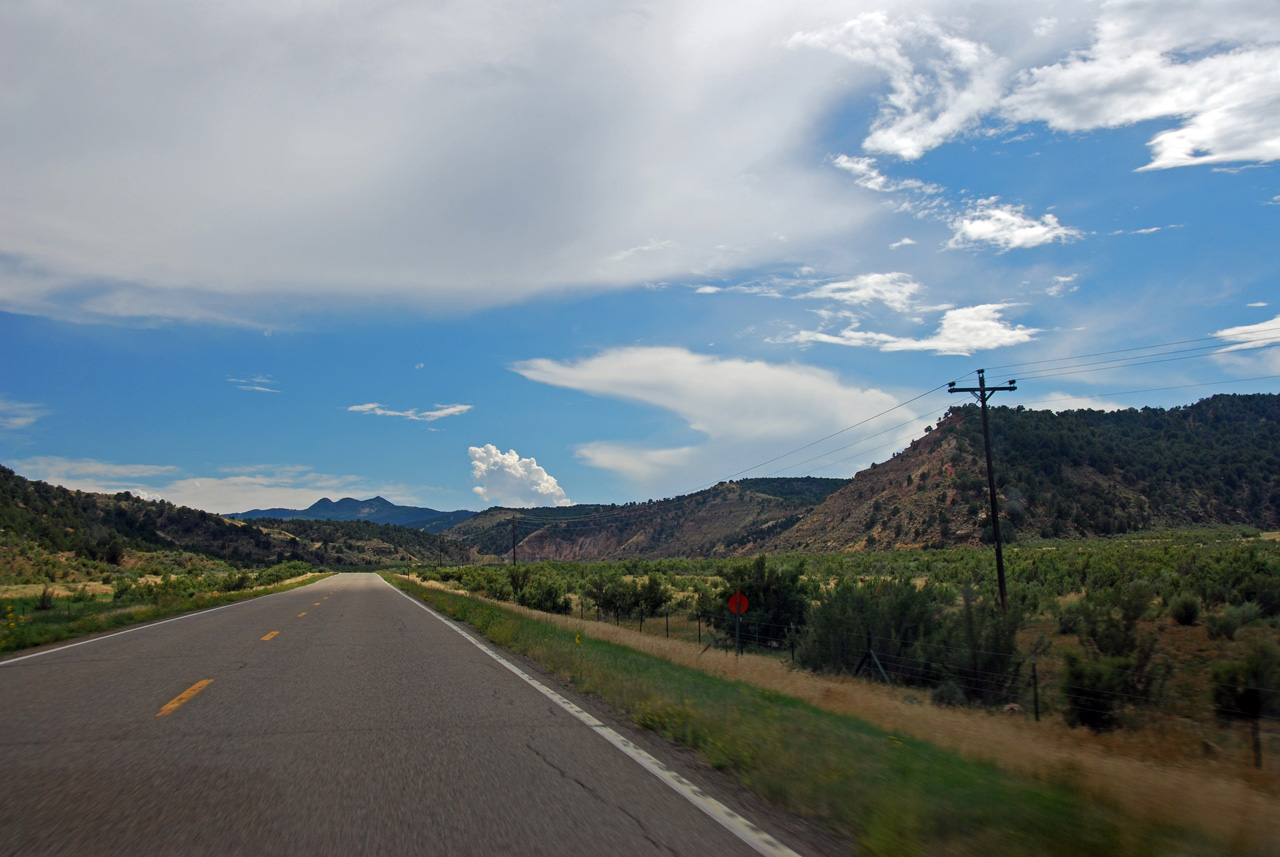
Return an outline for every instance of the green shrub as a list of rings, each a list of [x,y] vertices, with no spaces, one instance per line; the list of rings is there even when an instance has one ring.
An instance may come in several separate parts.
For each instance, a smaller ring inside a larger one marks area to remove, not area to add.
[[[1230,609],[1222,613],[1205,615],[1204,624],[1209,639],[1221,639],[1232,640],[1239,627],[1239,618],[1237,612]]]
[[[1198,621],[1201,607],[1199,599],[1193,593],[1185,592],[1173,598],[1168,607],[1169,616],[1181,626],[1192,626]]]
[[[1080,648],[1063,651],[1062,690],[1069,704],[1065,715],[1070,726],[1083,725],[1098,731],[1114,728],[1118,721],[1118,712],[1127,707],[1151,704],[1158,700],[1171,669],[1168,664],[1156,658],[1156,639],[1154,634],[1138,635],[1137,622],[1148,610],[1153,591],[1150,585],[1138,586],[1131,584],[1121,589],[1108,592],[1093,591],[1081,604]]]
[[[544,572],[536,575],[527,580],[517,598],[518,603],[535,610],[552,613],[567,614],[571,608],[571,601],[567,594],[565,584],[560,578]]]
[[[956,707],[968,705],[968,700],[963,689],[954,680],[947,680],[932,690],[931,697],[932,702],[936,705],[947,707]]]

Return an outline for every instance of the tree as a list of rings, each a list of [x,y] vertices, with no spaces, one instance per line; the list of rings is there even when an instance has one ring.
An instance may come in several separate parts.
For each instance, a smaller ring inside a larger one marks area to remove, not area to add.
[[[1251,728],[1255,767],[1262,768],[1262,761],[1259,725],[1260,717],[1280,714],[1280,651],[1272,641],[1256,639],[1251,642],[1250,650],[1242,660],[1215,663],[1212,679],[1212,691],[1216,714],[1223,720],[1239,719],[1249,721]]]

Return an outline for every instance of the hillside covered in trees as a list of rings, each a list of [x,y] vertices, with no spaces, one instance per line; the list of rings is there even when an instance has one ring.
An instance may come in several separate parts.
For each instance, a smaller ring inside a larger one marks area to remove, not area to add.
[[[1003,539],[1012,541],[1039,538],[1103,536],[1153,529],[1221,524],[1280,529],[1280,395],[1219,395],[1182,408],[1109,411],[1081,410],[1058,413],[1003,407],[991,408],[989,416]],[[772,550],[841,550],[895,546],[945,546],[990,542],[980,409],[976,404],[951,409],[937,426],[887,462],[870,467],[767,547]]]
[[[514,524],[518,558],[547,560],[741,556],[764,552],[822,552],[905,547],[976,545],[991,541],[980,411],[976,404],[957,407],[900,453],[846,480],[816,479],[747,479],[672,499],[627,505],[528,510],[492,509],[446,532],[487,555],[510,556]],[[1223,524],[1280,529],[1280,395],[1218,395],[1185,407],[1053,412],[1001,407],[990,409],[990,425],[1005,540],[1106,536],[1152,529]]]
[[[396,561],[433,562],[466,562],[471,551],[458,542],[418,530],[366,522],[288,521],[240,522],[163,501],[144,500],[126,492],[110,495],[74,491],[21,477],[8,468],[0,467],[0,539],[31,543],[50,553],[69,553],[118,565],[126,550],[145,551],[180,549],[216,558],[238,566],[262,566],[294,559],[319,565],[366,566]]]

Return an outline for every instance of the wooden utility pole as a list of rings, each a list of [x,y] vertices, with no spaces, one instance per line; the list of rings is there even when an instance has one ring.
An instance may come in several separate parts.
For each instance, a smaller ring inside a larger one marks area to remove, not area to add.
[[[995,392],[1016,390],[1016,381],[1011,379],[1005,387],[988,387],[985,383],[985,370],[980,368],[977,372],[979,383],[978,387],[958,388],[953,381],[948,384],[950,393],[971,393],[980,402],[990,505],[990,516],[995,544],[996,562],[999,593],[1002,611],[1007,613],[1008,603],[999,521],[998,503],[995,484],[989,430],[987,401]]]
[[[511,529],[512,551],[511,565],[514,567],[516,564],[517,539],[516,524],[517,515],[512,515],[511,522]]]

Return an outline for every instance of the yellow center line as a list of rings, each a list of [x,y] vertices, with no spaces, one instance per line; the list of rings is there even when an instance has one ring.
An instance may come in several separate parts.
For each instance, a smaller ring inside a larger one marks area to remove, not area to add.
[[[272,639],[278,635],[279,631],[272,631],[267,634],[260,639],[263,641],[268,641]]]
[[[320,606],[320,602],[314,602],[314,606]]]
[[[214,680],[210,679],[204,679],[195,684],[166,704],[155,716],[160,717],[169,715],[187,702],[209,685]]]
[[[299,618],[304,616],[307,615],[307,612],[305,611],[298,614],[298,616]]]

